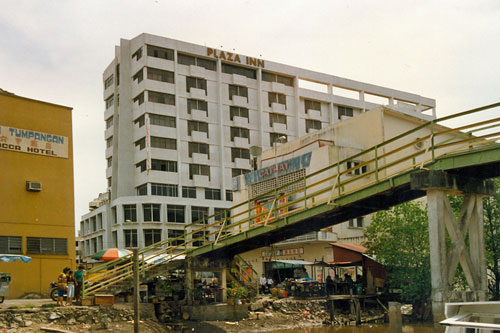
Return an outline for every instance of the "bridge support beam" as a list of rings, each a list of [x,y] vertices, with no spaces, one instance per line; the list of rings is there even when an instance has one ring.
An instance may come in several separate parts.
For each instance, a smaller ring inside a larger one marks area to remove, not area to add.
[[[456,271],[459,263],[463,271],[471,292],[469,301],[485,301],[487,294],[487,281],[483,223],[483,209],[482,198],[493,194],[495,189],[492,182],[448,174],[440,171],[423,171],[412,176],[412,189],[425,189],[427,193],[429,231],[432,295],[432,305],[435,327],[438,331],[442,330],[438,323],[444,319],[444,305],[451,300],[451,287],[454,281]],[[464,197],[458,220],[455,216],[448,197],[449,194],[460,195]],[[451,243],[448,250],[446,246],[446,232],[448,233]],[[464,242],[468,234],[469,240],[469,246]]]

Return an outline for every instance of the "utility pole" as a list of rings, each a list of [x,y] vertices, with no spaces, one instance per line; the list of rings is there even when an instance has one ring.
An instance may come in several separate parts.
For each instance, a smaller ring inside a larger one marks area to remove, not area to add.
[[[138,253],[138,249],[133,249],[133,267],[134,289],[133,297],[134,303],[134,333],[139,333],[139,323],[140,319],[139,308],[140,293],[139,288],[139,270]]]

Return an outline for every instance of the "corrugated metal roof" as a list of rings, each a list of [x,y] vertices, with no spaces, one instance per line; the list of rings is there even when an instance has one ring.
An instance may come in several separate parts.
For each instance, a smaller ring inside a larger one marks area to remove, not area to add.
[[[365,253],[367,250],[367,248],[359,244],[349,243],[329,243],[333,246],[335,246],[349,250],[360,253]]]

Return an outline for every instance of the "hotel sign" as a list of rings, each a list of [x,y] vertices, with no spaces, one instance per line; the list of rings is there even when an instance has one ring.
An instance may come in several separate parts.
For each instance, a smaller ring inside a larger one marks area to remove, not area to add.
[[[207,55],[215,58],[230,61],[236,63],[242,64],[241,58],[245,59],[244,64],[252,66],[260,67],[264,68],[265,66],[264,60],[246,56],[241,56],[235,53],[219,50],[211,48],[207,48]]]
[[[269,179],[296,171],[305,168],[309,167],[311,159],[311,152],[302,155],[282,162],[274,165],[251,172],[244,174],[245,179],[245,183],[248,185],[263,181]]]
[[[0,149],[47,156],[51,157],[68,158],[68,138],[64,136],[39,132],[31,130],[20,129],[6,126],[0,126]]]

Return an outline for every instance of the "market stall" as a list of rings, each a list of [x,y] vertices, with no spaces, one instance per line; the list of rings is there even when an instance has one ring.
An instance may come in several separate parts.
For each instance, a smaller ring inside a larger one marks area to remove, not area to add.
[[[9,285],[11,282],[11,274],[9,273],[0,272],[0,303],[3,303],[5,296],[9,296]],[[5,263],[10,262],[15,262],[19,260],[23,262],[28,263],[31,261],[31,257],[20,255],[4,254],[0,254],[0,260]]]

